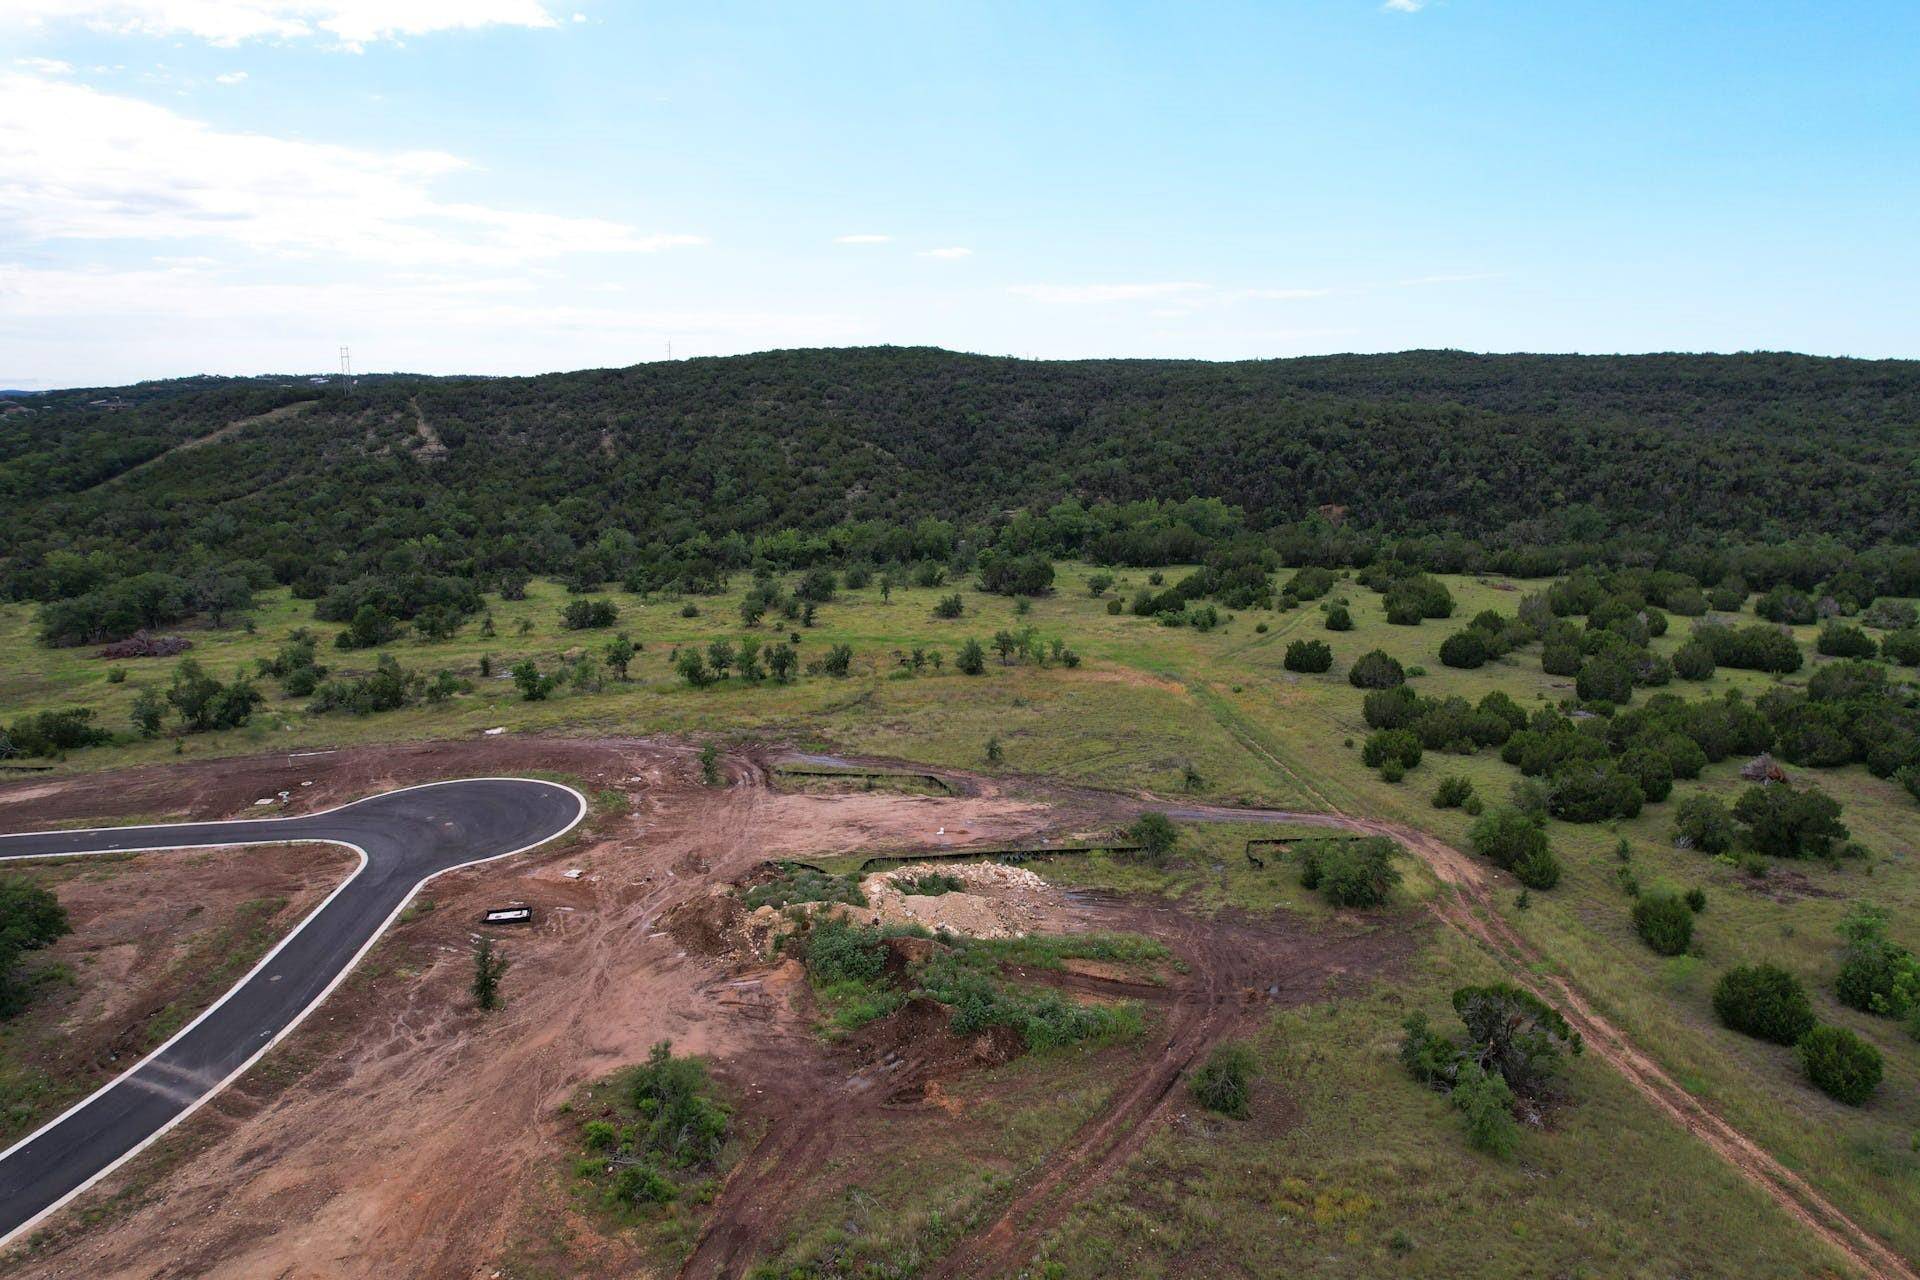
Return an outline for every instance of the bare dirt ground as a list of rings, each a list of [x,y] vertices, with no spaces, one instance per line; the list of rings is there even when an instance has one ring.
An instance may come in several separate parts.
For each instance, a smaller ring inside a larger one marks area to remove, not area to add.
[[[60,967],[71,979],[47,984],[30,1008],[7,1026],[6,1056],[15,1071],[59,1085],[13,1100],[0,1131],[0,1146],[33,1129],[78,1098],[114,1077],[216,999],[251,961],[289,931],[356,865],[350,852],[333,846],[285,845],[251,849],[182,850],[103,859],[51,860],[14,867],[55,891],[75,931],[33,958],[34,968]]]
[[[798,967],[745,964],[733,943],[669,909],[703,899],[767,859],[880,848],[946,848],[1109,828],[1142,809],[1142,801],[1081,790],[969,780],[961,797],[776,794],[756,759],[730,758],[728,788],[702,788],[691,750],[665,741],[499,738],[135,769],[115,775],[0,786],[0,828],[17,830],[114,815],[214,818],[262,811],[253,801],[287,790],[286,812],[308,811],[395,786],[453,776],[554,772],[582,781],[598,803],[583,829],[557,847],[443,877],[426,891],[434,906],[397,927],[330,1002],[234,1088],[85,1198],[7,1270],[21,1276],[486,1277],[504,1257],[533,1257],[548,1274],[649,1274],[637,1246],[595,1231],[556,1175],[573,1135],[556,1108],[581,1084],[639,1059],[656,1040],[710,1055],[759,1140],[729,1174],[682,1274],[735,1276],[775,1244],[786,1211],[878,1108],[905,1131],[966,1123],[943,1110],[937,1087],[903,1099],[899,1071],[919,1050],[924,1084],[997,1058],[994,1045],[953,1047],[926,1028],[830,1051],[809,1031]],[[935,1274],[992,1277],[1014,1272],[1061,1216],[1119,1167],[1163,1117],[1185,1068],[1265,1007],[1314,999],[1409,955],[1418,938],[1403,928],[1311,930],[1270,919],[1197,920],[1172,907],[1090,898],[1075,904],[1087,926],[1160,935],[1189,966],[1159,993],[1124,992],[1154,1005],[1156,1034],[1112,1097],[1039,1172],[1017,1185],[1007,1209],[949,1251]],[[1536,973],[1537,956],[1497,915],[1488,870],[1421,832],[1334,813],[1283,817],[1399,838],[1449,886],[1433,907],[1438,920],[1491,948],[1522,981],[1559,1005],[1601,1058],[1871,1276],[1919,1280],[1911,1267],[1686,1091],[1560,979]],[[499,935],[512,961],[505,1010],[482,1017],[465,996],[469,940],[484,907],[531,904],[536,924]],[[1056,978],[1096,997],[1109,976],[1091,972]],[[1185,817],[1245,818],[1243,812],[1188,810]]]

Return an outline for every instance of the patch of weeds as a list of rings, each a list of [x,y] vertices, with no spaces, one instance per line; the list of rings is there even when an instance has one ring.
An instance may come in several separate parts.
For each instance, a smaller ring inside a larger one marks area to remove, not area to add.
[[[859,887],[858,874],[833,876],[806,868],[797,868],[745,891],[744,902],[749,909],[770,906],[780,909],[796,904],[816,902],[834,902],[857,906],[867,906],[867,899]]]

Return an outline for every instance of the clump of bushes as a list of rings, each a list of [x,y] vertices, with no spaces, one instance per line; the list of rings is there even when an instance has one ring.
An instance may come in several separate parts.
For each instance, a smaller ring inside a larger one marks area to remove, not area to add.
[[[1189,1083],[1190,1092],[1197,1103],[1206,1109],[1236,1118],[1244,1118],[1249,1114],[1252,1079],[1258,1063],[1251,1048],[1242,1043],[1230,1042],[1215,1047],[1204,1064],[1193,1073]]]
[[[1289,644],[1284,656],[1283,664],[1287,670],[1302,673],[1323,673],[1330,669],[1333,659],[1332,650],[1323,640],[1297,640]]]
[[[11,1018],[29,1003],[35,984],[23,973],[21,962],[27,952],[43,949],[72,931],[66,911],[54,893],[25,875],[0,875],[0,1019]]]
[[[835,902],[858,906],[867,906],[867,900],[859,885],[859,877],[855,875],[833,876],[806,868],[799,868],[747,889],[743,897],[746,906],[752,910],[766,905],[780,910],[795,904],[817,902]]]
[[[1156,865],[1165,862],[1177,844],[1178,832],[1171,820],[1162,813],[1151,811],[1141,815],[1126,832],[1133,841],[1141,846],[1140,855],[1143,859]]]
[[[1817,1024],[1807,991],[1795,976],[1779,966],[1764,963],[1730,969],[1717,982],[1712,999],[1714,1011],[1724,1026],[1747,1035],[1781,1045],[1795,1045]]]
[[[1381,650],[1376,649],[1362,656],[1349,670],[1348,677],[1350,684],[1360,689],[1385,689],[1405,683],[1406,675],[1403,666],[1395,659]]]
[[[1501,806],[1489,810],[1474,822],[1469,831],[1469,840],[1478,854],[1511,873],[1530,889],[1550,889],[1558,883],[1562,869],[1551,850],[1546,835],[1534,818],[1514,806]]]
[[[562,624],[565,629],[572,630],[597,629],[613,625],[618,616],[618,608],[613,602],[602,599],[576,599],[569,602],[562,611]]]
[[[936,871],[930,871],[904,877],[895,878],[892,882],[894,888],[906,895],[923,896],[941,896],[951,892],[962,891],[966,885],[960,878],[950,874]]]
[[[715,1167],[731,1133],[731,1108],[716,1095],[707,1066],[701,1058],[673,1055],[669,1041],[654,1045],[646,1062],[632,1071],[610,1102],[616,1119],[595,1118],[581,1125],[581,1141],[589,1154],[580,1161],[579,1173],[599,1183],[608,1205],[627,1207],[671,1202],[704,1179]]]
[[[1844,1005],[1864,1012],[1907,1020],[1911,1029],[1920,1036],[1920,961],[1908,948],[1898,945],[1886,935],[1886,911],[1874,904],[1857,904],[1842,920],[1837,929],[1846,945],[1834,993]]]
[[[1369,735],[1362,746],[1362,761],[1367,767],[1385,770],[1395,766],[1402,771],[1418,766],[1422,758],[1422,747],[1419,738],[1408,729],[1380,729]]]
[[[1462,1039],[1435,1032],[1424,1013],[1415,1013],[1405,1021],[1399,1060],[1416,1080],[1448,1095],[1461,1116],[1471,1146],[1501,1157],[1511,1152],[1517,1143],[1516,1107],[1532,1108],[1549,1090],[1562,1059],[1581,1054],[1584,1043],[1559,1012],[1523,988],[1503,983],[1456,989],[1451,1003],[1466,1029]]]
[[[1332,906],[1344,908],[1372,907],[1383,904],[1402,877],[1392,861],[1397,846],[1386,837],[1369,837],[1363,839],[1310,841],[1299,846],[1300,884],[1310,890],[1318,890]]]
[[[1476,795],[1471,781],[1457,775],[1449,775],[1440,781],[1432,797],[1432,806],[1438,809],[1461,808]]]
[[[1679,894],[1661,890],[1642,893],[1636,897],[1631,912],[1634,928],[1644,943],[1661,956],[1674,956],[1684,954],[1691,945],[1695,914]]]
[[[1799,1053],[1803,1067],[1810,1081],[1830,1097],[1849,1106],[1862,1106],[1876,1092],[1883,1076],[1883,1060],[1879,1050],[1850,1030],[1831,1026],[1818,1026],[1809,1031],[1799,1042]]]

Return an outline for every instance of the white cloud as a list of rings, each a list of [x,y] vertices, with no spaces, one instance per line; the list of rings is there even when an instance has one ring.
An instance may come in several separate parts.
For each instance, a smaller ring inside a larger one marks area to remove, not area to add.
[[[0,75],[0,227],[0,239],[216,241],[282,257],[361,259],[402,266],[521,264],[577,252],[634,253],[705,243],[699,235],[649,234],[610,220],[514,210],[438,199],[431,191],[434,180],[469,167],[457,156],[435,151],[382,152],[220,130],[156,105],[80,86],[19,75]]]
[[[1417,13],[1425,7],[1427,0],[1385,0],[1381,7],[1384,11],[1404,13]]]
[[[654,308],[622,304],[597,285],[573,286],[547,277],[475,275],[465,270],[433,276],[387,274],[365,281],[262,281],[257,274],[182,262],[134,270],[61,269],[0,263],[0,314],[18,334],[5,348],[0,385],[94,385],[193,370],[228,373],[330,368],[339,345],[351,341],[357,367],[432,372],[536,372],[657,359],[667,339],[682,356],[874,341],[871,322],[842,311],[769,308],[750,303]]]
[[[970,248],[954,246],[931,249],[921,252],[918,256],[944,260],[956,260],[971,256],[974,251]]]
[[[1316,299],[1333,295],[1336,291],[1329,288],[1253,288],[1239,291],[1238,296],[1255,300],[1292,301]]]
[[[884,234],[849,234],[835,237],[834,242],[838,244],[853,245],[882,244],[891,242],[894,237]]]
[[[216,83],[223,85],[237,85],[244,82],[248,79],[249,73],[243,70],[219,74],[214,77]]]
[[[42,57],[22,57],[14,59],[14,64],[44,75],[69,75],[75,70],[72,64],[61,60]]]
[[[293,40],[328,35],[351,49],[372,42],[440,32],[502,26],[546,28],[558,25],[541,0],[4,0],[5,18],[35,23],[76,20],[94,29],[111,33],[172,37],[189,35],[224,47],[255,39]]]
[[[1016,285],[1009,288],[1010,293],[1037,301],[1058,304],[1102,303],[1166,298],[1197,294],[1208,290],[1208,285],[1192,282],[1162,282],[1089,285]]]

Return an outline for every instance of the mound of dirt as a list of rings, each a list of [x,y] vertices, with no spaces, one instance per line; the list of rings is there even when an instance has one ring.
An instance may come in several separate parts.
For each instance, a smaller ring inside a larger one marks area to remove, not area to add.
[[[988,862],[970,863],[911,864],[865,877],[860,886],[869,906],[857,914],[874,924],[918,924],[930,929],[981,938],[1019,937],[1034,930],[1059,904],[1058,894],[1044,878],[1021,868]],[[899,884],[934,871],[960,880],[966,888],[935,895],[903,893]]]
[[[772,933],[779,923],[779,914],[768,907],[750,911],[728,886],[718,885],[705,894],[676,903],[663,914],[661,922],[664,930],[689,952],[739,964],[759,963],[767,951]]]
[[[1017,1031],[1005,1026],[990,1027],[974,1034],[959,1034],[953,1029],[954,1009],[926,996],[911,997],[897,1011],[860,1029],[847,1042],[851,1051],[874,1064],[873,1085],[884,1089],[888,1104],[911,1105],[926,1101],[932,1084],[963,1072],[1004,1064],[1025,1052],[1025,1044]]]

